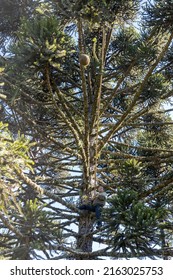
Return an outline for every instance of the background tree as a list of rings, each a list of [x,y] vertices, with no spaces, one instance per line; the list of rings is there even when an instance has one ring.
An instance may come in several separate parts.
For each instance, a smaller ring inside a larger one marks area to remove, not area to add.
[[[29,170],[33,172],[32,166],[33,162],[29,159],[28,154],[29,150],[33,144],[31,143],[22,136],[18,135],[18,139],[14,139],[8,129],[7,125],[0,123],[1,138],[0,151],[0,165],[1,169],[0,171],[1,179],[0,192],[1,200],[0,209],[1,231],[1,253],[5,258],[20,259],[42,258],[44,254],[47,258],[49,255],[46,250],[51,253],[52,250],[51,245],[60,244],[62,236],[58,221],[52,218],[53,214],[48,208],[49,208],[46,203],[42,203],[43,198],[38,189],[31,193],[24,182],[18,178],[18,174],[24,171],[28,174]]]
[[[172,64],[172,25],[159,20],[156,27],[155,22],[162,15],[165,19],[173,6],[170,2],[156,1],[142,9],[137,1],[77,1],[34,1],[35,9],[34,16],[20,20],[15,43],[10,44],[7,55],[1,61],[2,72],[1,95],[1,118],[8,121],[10,130],[16,135],[18,129],[32,142],[36,143],[29,152],[31,158],[34,162],[34,173],[20,169],[15,172],[25,185],[25,196],[27,191],[28,199],[24,209],[30,213],[26,220],[30,222],[30,229],[39,212],[41,221],[48,222],[47,230],[41,233],[47,241],[37,240],[37,246],[32,247],[32,241],[20,242],[20,249],[24,246],[37,250],[43,247],[46,258],[51,258],[47,245],[48,240],[55,258],[96,259],[109,256],[113,258],[126,257],[136,257],[172,255],[172,251],[165,243],[172,238],[170,233],[172,216],[171,208],[172,198],[171,192],[172,184],[172,122],[163,105],[171,103],[172,87],[172,77],[170,69]],[[95,228],[95,214],[85,211],[79,211],[77,207],[84,196],[89,198],[91,192],[99,185],[103,185],[110,198],[103,214],[104,226],[100,231]],[[50,221],[61,230],[62,238],[51,236],[52,227]],[[87,66],[82,64],[81,59],[83,54],[89,55],[90,62]],[[35,258],[34,254],[28,253],[26,257],[19,251],[18,257],[10,256],[14,258]],[[93,250],[94,241],[106,245],[100,250]],[[29,236],[26,225],[24,226],[25,236]],[[141,18],[141,26],[135,23]],[[44,210],[44,203],[46,203],[46,214]],[[54,223],[58,220],[59,224]]]

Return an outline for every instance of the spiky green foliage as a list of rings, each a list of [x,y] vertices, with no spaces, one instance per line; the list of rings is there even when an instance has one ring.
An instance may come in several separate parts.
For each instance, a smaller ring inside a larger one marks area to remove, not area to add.
[[[19,27],[22,19],[24,17],[28,17],[32,16],[33,11],[35,8],[35,1],[31,0],[24,0],[20,1],[16,0],[12,1],[10,0],[4,1],[6,0],[1,0],[0,3],[1,10],[0,11],[0,19],[1,17],[0,26],[0,47],[1,51],[6,51],[6,44],[8,43],[8,39],[12,39],[16,38],[16,34],[15,34]]]
[[[21,212],[21,206],[17,202],[17,196],[19,192],[20,184],[16,176],[15,170],[18,169],[28,170],[32,170],[33,161],[31,161],[27,155],[30,147],[29,141],[27,141],[24,137],[19,135],[18,139],[14,140],[12,136],[9,132],[7,126],[1,122],[0,123],[0,161],[0,167],[1,165],[0,173],[1,179],[0,194],[1,198],[0,203],[0,211],[6,212],[9,206],[13,205],[12,206]]]
[[[173,26],[173,22],[172,18],[173,14],[173,1],[171,0],[164,1],[160,0],[156,0],[152,3],[150,2],[146,7],[146,12],[145,16],[146,20],[147,21],[149,26],[155,26],[157,30],[158,29],[167,30],[172,30]]]
[[[42,258],[44,253],[49,259],[49,252],[51,255],[52,247],[50,246],[56,246],[60,244],[61,236],[61,232],[59,226],[59,222],[52,219],[53,213],[48,209],[47,205],[41,201],[39,193],[28,190],[23,180],[19,179],[18,175],[21,169],[22,170],[28,173],[29,171],[33,172],[33,162],[29,157],[29,151],[33,145],[33,144],[22,136],[18,135],[18,139],[14,139],[11,133],[9,132],[7,124],[0,123],[0,183],[0,209],[1,231],[2,240],[1,245],[1,253],[5,258],[12,259],[23,259]]]
[[[125,189],[118,189],[116,196],[115,196],[110,199],[110,208],[108,214],[109,219],[108,222],[108,234],[110,234],[110,242],[113,244],[115,252],[116,251],[122,252],[126,254],[139,256],[143,253],[152,256],[155,246],[159,245],[161,242],[158,229],[160,221],[165,218],[164,211],[161,207],[156,209],[152,208],[140,200],[139,193],[135,191],[130,188]]]

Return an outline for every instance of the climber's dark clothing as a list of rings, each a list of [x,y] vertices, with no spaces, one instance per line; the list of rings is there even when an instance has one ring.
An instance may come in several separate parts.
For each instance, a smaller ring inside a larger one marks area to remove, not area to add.
[[[87,210],[93,212],[95,212],[95,214],[97,221],[97,223],[98,229],[101,225],[102,227],[101,215],[103,206],[105,205],[106,199],[106,193],[104,192],[102,193],[97,193],[93,199],[92,203],[90,204],[85,204],[85,203],[80,206],[79,207],[80,210]]]
[[[99,228],[102,224],[102,223],[100,219],[101,218],[102,206],[98,204],[94,205],[84,205],[86,204],[79,206],[79,209],[82,210],[87,210],[93,212],[95,212],[95,214],[97,221],[97,225]]]

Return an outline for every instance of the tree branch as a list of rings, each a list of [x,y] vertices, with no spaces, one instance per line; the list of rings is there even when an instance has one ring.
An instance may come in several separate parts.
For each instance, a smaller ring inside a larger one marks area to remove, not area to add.
[[[99,151],[102,149],[112,136],[122,125],[125,121],[129,114],[132,110],[136,104],[137,101],[140,95],[141,94],[146,83],[150,77],[153,71],[156,67],[160,61],[163,57],[168,48],[172,41],[173,37],[173,33],[171,33],[167,42],[159,55],[156,60],[151,67],[145,76],[143,80],[143,81],[139,87],[139,88],[134,96],[133,100],[132,101],[129,105],[127,109],[124,113],[120,119],[104,138],[100,144]]]

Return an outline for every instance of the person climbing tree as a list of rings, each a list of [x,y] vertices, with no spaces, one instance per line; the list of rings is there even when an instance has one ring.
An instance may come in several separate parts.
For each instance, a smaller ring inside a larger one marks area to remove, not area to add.
[[[102,222],[101,217],[102,210],[106,202],[107,195],[102,186],[100,186],[99,188],[98,186],[98,191],[93,191],[91,194],[91,200],[87,202],[85,202],[77,208],[79,208],[81,210],[85,210],[93,212],[95,212],[95,214],[97,222],[97,228],[100,228],[102,226]]]

